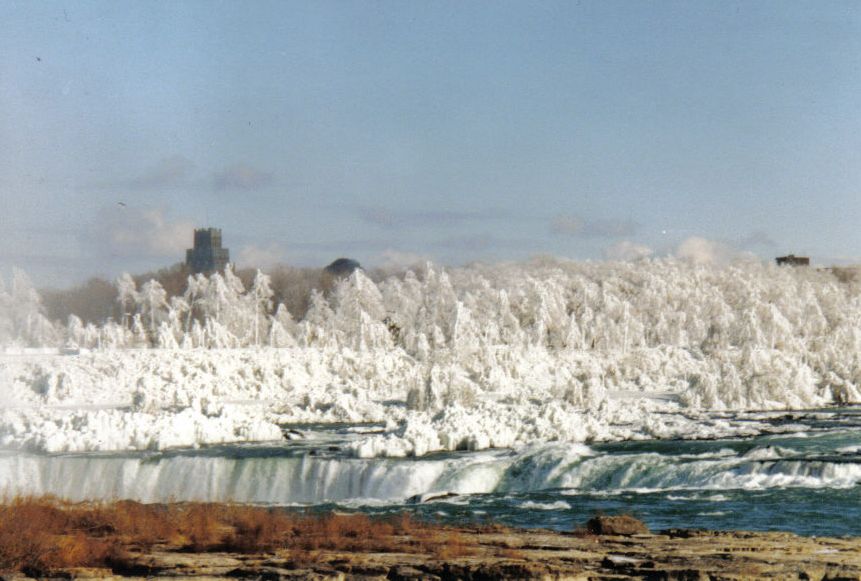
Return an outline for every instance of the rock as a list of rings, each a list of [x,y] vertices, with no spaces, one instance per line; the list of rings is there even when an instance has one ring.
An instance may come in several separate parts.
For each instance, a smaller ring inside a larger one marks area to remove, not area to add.
[[[454,498],[461,496],[457,493],[451,492],[439,492],[437,493],[425,493],[412,496],[407,499],[407,504],[420,504],[429,502]]]
[[[595,516],[587,522],[586,528],[589,533],[599,535],[606,535],[627,536],[641,534],[649,534],[649,531],[645,523],[629,515],[621,515],[619,516]]]
[[[88,567],[75,567],[67,569],[73,579],[113,579],[117,578],[110,568]]]
[[[410,566],[402,565],[393,567],[388,574],[387,578],[392,581],[430,581],[439,580],[440,577],[425,572]]]

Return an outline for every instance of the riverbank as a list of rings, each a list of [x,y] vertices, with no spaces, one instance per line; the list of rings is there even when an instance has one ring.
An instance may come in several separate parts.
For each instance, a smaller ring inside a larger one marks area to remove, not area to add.
[[[618,530],[593,526],[566,533],[508,528],[494,525],[446,526],[419,522],[406,515],[380,520],[361,515],[330,514],[314,515],[242,505],[206,504],[145,505],[131,502],[91,505],[71,505],[48,499],[19,499],[0,506],[0,565],[6,578],[29,576],[67,578],[134,578],[155,577],[303,579],[497,579],[520,578],[563,579],[861,579],[861,538],[813,538],[784,533],[723,532],[683,530],[644,533],[639,525]]]

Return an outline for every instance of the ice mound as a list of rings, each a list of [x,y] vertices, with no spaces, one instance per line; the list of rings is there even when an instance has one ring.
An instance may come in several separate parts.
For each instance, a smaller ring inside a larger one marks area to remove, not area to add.
[[[5,411],[0,416],[3,432],[0,443],[4,447],[53,453],[116,450],[159,450],[183,447],[193,447],[205,444],[229,443],[278,439],[281,435],[280,428],[257,414],[241,411],[211,417],[193,408],[187,408],[175,413],[155,414],[113,409],[109,410],[39,411]]]
[[[861,303],[855,283],[840,281],[827,272],[748,263],[719,268],[670,259],[632,263],[581,263],[544,259],[520,264],[479,265],[445,271],[429,265],[420,271],[373,282],[359,270],[328,294],[314,293],[306,317],[296,322],[282,306],[272,307],[268,278],[260,272],[249,290],[231,273],[190,279],[186,295],[169,299],[155,281],[137,290],[128,276],[118,282],[127,321],[88,326],[73,317],[65,327],[48,322],[41,313],[38,297],[18,272],[9,293],[0,287],[0,400],[0,447],[39,451],[140,450],[277,439],[284,423],[384,423],[385,433],[366,435],[350,445],[356,457],[419,456],[438,451],[516,448],[539,442],[577,442],[640,438],[717,437],[757,432],[768,422],[739,422],[712,412],[800,409],[861,401]],[[51,355],[44,347],[75,346]]]
[[[281,440],[283,423],[386,421],[385,405],[370,399],[369,380],[378,375],[399,375],[397,359],[384,355],[357,360],[340,352],[328,353],[310,349],[280,350],[247,350],[179,351],[149,350],[105,351],[76,356],[48,356],[0,359],[0,384],[6,409],[0,414],[0,447],[37,451],[68,452],[123,450],[152,450],[235,442]]]

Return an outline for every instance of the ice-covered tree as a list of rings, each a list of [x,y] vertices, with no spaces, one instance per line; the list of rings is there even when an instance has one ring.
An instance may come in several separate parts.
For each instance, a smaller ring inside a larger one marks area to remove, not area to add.
[[[303,346],[316,346],[320,347],[337,345],[334,321],[334,312],[325,296],[320,291],[314,290],[311,294],[309,307],[304,318],[298,326],[298,338]]]
[[[255,276],[252,286],[248,293],[247,299],[253,312],[253,340],[255,346],[261,346],[261,337],[265,337],[268,331],[269,315],[272,308],[272,298],[274,293],[271,287],[271,278],[258,269]]]
[[[55,327],[45,316],[40,296],[33,286],[29,278],[24,271],[16,268],[13,272],[11,290],[7,293],[0,282],[0,342],[7,344],[15,344],[28,347],[49,346],[56,345],[60,339],[60,335]]]
[[[131,327],[131,320],[133,316],[139,300],[135,282],[129,273],[124,273],[116,280],[117,296],[117,300],[121,306],[122,316],[122,324],[127,327]]]
[[[375,284],[360,270],[355,270],[350,276],[343,279],[336,285],[333,295],[334,309],[334,328],[338,334],[341,344],[359,350],[389,346],[391,342],[390,333],[384,321],[386,313],[381,294]]]
[[[268,342],[270,346],[276,348],[293,347],[297,345],[295,335],[297,327],[291,315],[283,303],[279,303],[275,313],[272,317],[270,325]]]
[[[168,306],[167,297],[167,293],[159,282],[155,280],[150,280],[142,285],[141,290],[138,296],[138,301],[141,317],[144,322],[146,331],[151,344],[157,343],[158,333],[161,323],[167,319]]]

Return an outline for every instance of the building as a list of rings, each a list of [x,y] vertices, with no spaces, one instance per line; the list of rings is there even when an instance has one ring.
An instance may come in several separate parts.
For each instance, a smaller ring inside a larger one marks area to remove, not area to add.
[[[362,268],[359,262],[353,259],[345,258],[338,258],[324,268],[326,272],[336,278],[341,278],[349,276],[356,270]]]
[[[194,230],[194,248],[186,250],[186,264],[193,273],[209,273],[217,271],[223,271],[229,262],[229,249],[222,247],[222,234],[220,228],[204,228]]]
[[[810,257],[796,256],[791,254],[785,256],[777,257],[776,260],[777,265],[781,266],[785,265],[792,266],[810,266]]]
[[[344,258],[338,258],[323,269],[320,280],[322,291],[327,292],[333,289],[336,283],[340,280],[348,277],[355,271],[362,268],[360,263],[354,259]]]

